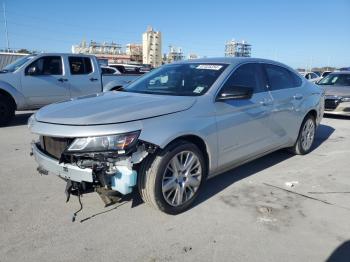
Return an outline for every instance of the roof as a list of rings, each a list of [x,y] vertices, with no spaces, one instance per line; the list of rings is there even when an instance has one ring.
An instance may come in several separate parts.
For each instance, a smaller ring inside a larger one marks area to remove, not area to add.
[[[335,71],[331,73],[330,74],[330,75],[337,74],[346,74],[346,75],[350,74],[350,71]]]
[[[236,65],[243,63],[250,62],[261,63],[265,63],[274,64],[282,66],[289,68],[294,71],[292,68],[282,63],[275,61],[267,59],[260,58],[242,57],[217,57],[213,58],[208,58],[194,59],[182,61],[174,62],[174,64],[179,63],[223,63],[227,64]]]

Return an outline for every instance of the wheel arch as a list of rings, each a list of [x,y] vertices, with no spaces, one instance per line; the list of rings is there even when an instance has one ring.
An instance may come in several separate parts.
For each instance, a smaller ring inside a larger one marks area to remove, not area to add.
[[[5,90],[1,88],[0,89],[0,95],[6,97],[10,100],[12,104],[15,109],[16,111],[17,109],[17,104],[14,98],[10,93]]]
[[[306,117],[310,116],[310,114],[313,118],[314,117],[315,122],[317,125],[318,121],[318,114],[316,109],[312,109],[308,111],[305,115],[302,122],[306,119]]]
[[[186,134],[177,137],[168,142],[166,146],[179,140],[184,140],[194,144],[198,147],[203,154],[207,167],[207,172],[209,172],[210,168],[210,164],[211,160],[210,155],[208,150],[208,146],[205,142],[203,138],[197,135],[191,134]]]

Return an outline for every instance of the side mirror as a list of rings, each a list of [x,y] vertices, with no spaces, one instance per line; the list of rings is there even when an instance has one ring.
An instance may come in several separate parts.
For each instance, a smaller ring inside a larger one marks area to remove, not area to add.
[[[253,93],[253,88],[241,86],[231,86],[233,87],[225,88],[225,89],[221,91],[216,100],[217,101],[231,100],[240,99],[249,99],[252,97]]]
[[[38,73],[38,68],[35,66],[30,67],[27,71],[27,75],[37,75]]]

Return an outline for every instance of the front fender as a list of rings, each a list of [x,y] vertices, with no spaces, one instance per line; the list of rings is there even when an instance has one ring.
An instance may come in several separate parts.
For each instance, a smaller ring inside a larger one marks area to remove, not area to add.
[[[0,90],[2,90],[9,94],[14,100],[16,104],[16,108],[17,110],[24,109],[26,106],[25,98],[21,92],[20,92],[14,87],[8,83],[4,81],[0,80]]]

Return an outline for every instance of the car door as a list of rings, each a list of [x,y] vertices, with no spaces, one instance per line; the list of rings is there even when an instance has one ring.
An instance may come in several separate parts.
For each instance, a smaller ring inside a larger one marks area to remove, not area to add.
[[[303,102],[304,98],[302,87],[302,81],[300,77],[293,72],[286,68],[281,66],[270,64],[263,64],[268,82],[268,88],[273,99],[272,121],[271,128],[273,128],[274,134],[279,143],[282,144],[290,143],[294,139],[295,141],[295,134],[299,131],[300,123],[298,113]]]
[[[66,61],[68,65],[70,77],[69,75],[69,81],[67,81],[70,91],[71,97],[83,96],[85,95],[94,94],[102,91],[101,77],[100,72],[96,65],[92,61],[91,57],[83,56],[68,56]]]
[[[252,88],[253,90],[251,98],[241,99],[224,100],[215,102],[216,117],[218,137],[218,150],[219,158],[218,163],[220,167],[230,165],[235,162],[250,158],[263,152],[267,151],[274,146],[274,141],[271,140],[272,134],[270,123],[270,118],[272,107],[272,99],[266,88],[266,84],[261,65],[254,63],[249,63],[240,66],[231,74],[222,87],[218,94],[218,96],[228,88]]]
[[[63,68],[62,56],[42,56],[37,59],[30,64],[25,68],[23,73],[21,77],[21,83],[22,91],[26,99],[27,105],[33,108],[39,107],[55,102],[70,99],[70,94],[64,80],[65,78],[65,72]]]

